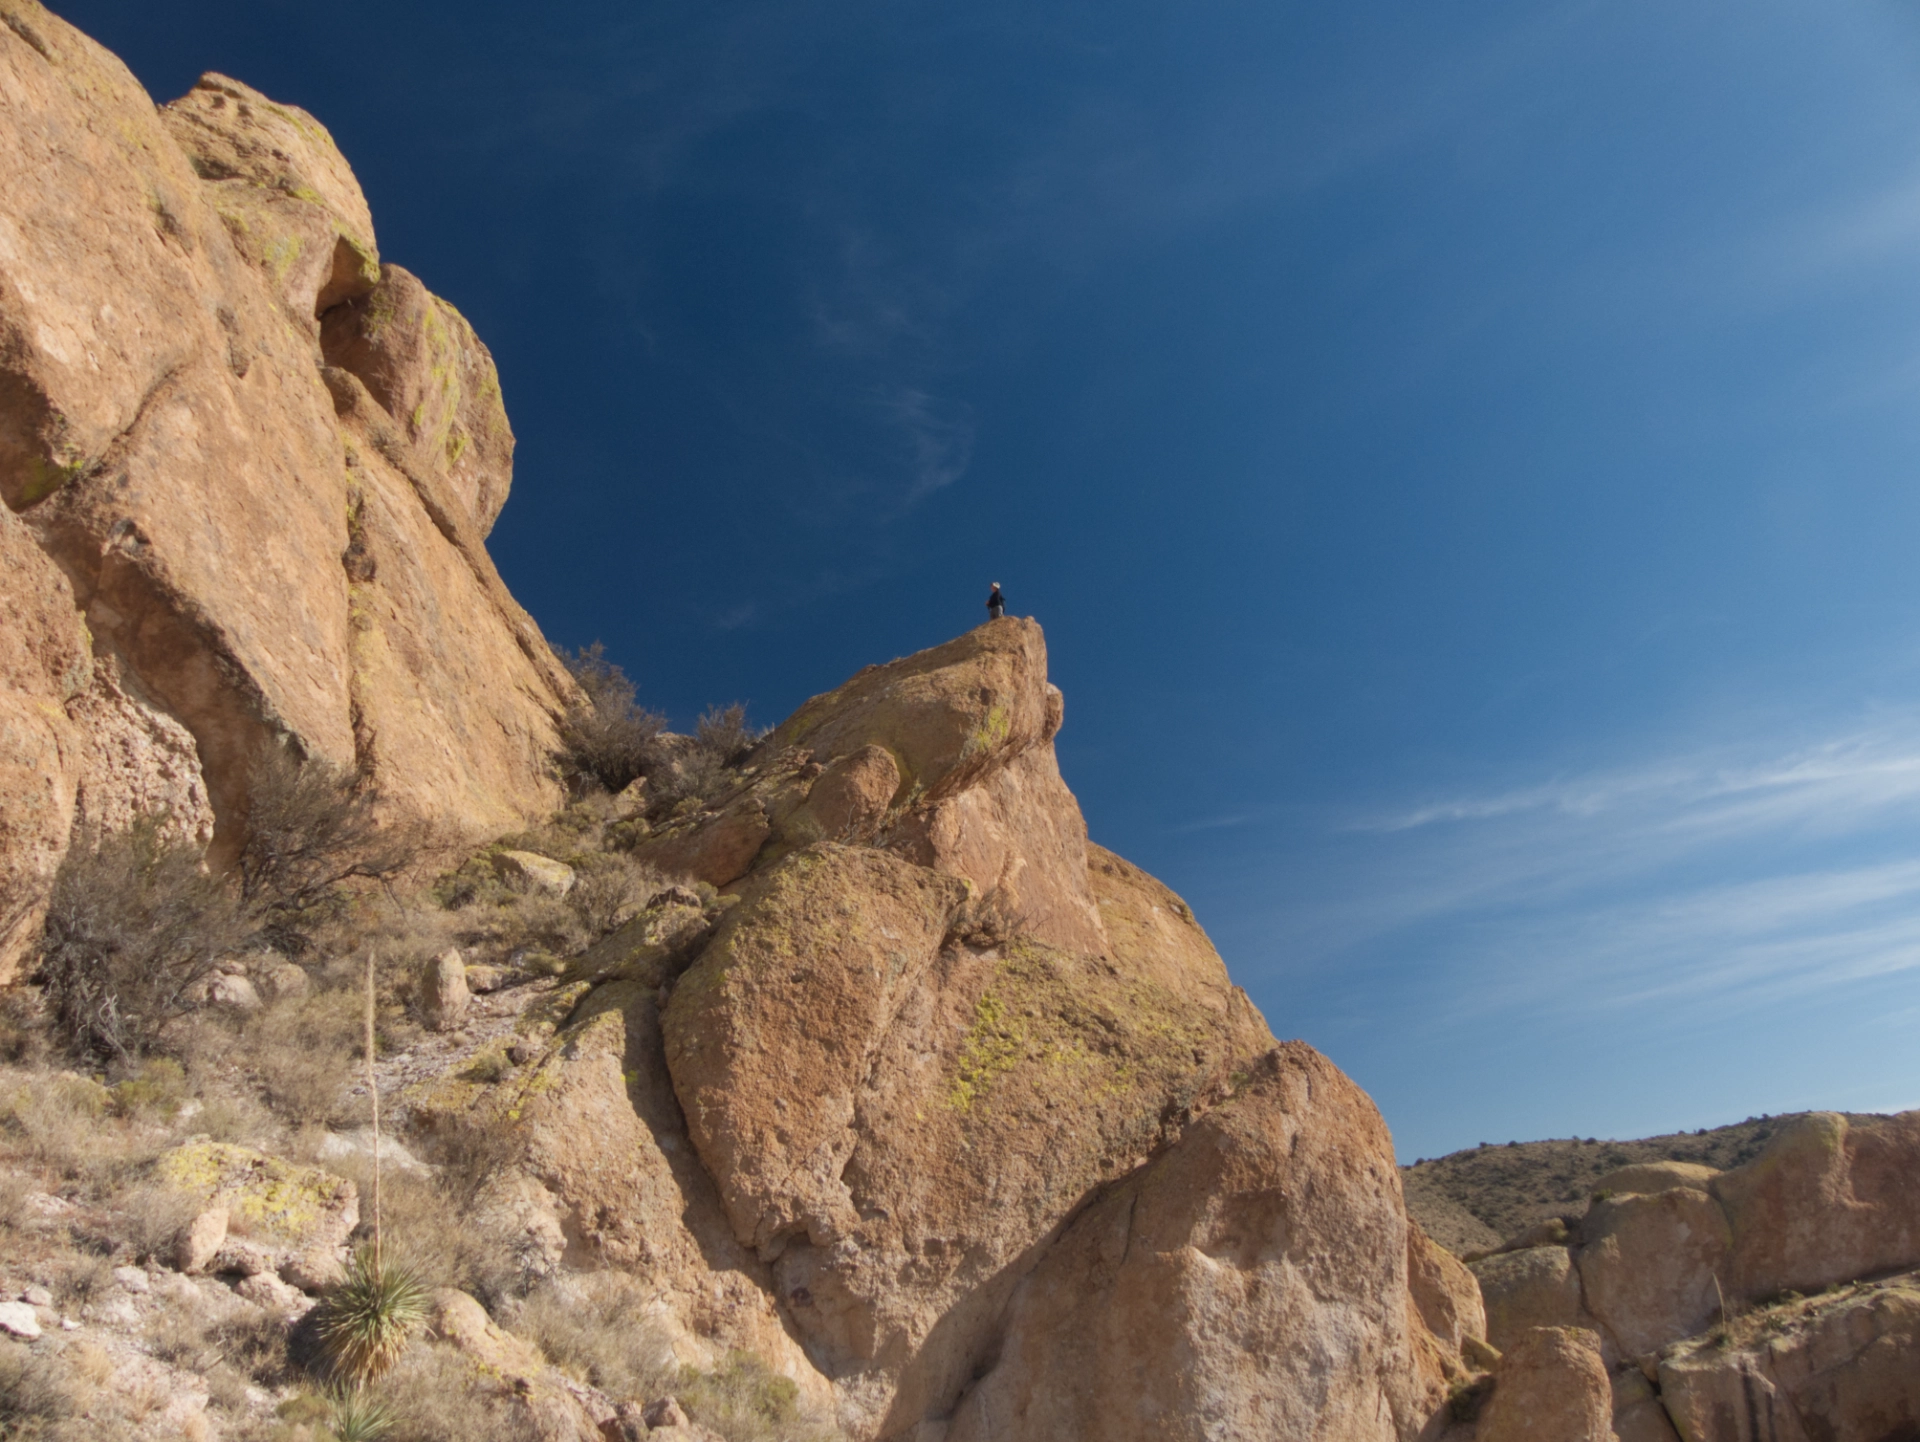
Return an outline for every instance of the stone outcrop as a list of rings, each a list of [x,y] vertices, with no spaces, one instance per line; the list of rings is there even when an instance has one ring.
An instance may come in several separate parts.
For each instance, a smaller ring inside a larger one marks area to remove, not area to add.
[[[1581,1328],[1547,1327],[1528,1329],[1506,1353],[1496,1369],[1494,1391],[1479,1419],[1475,1442],[1614,1442],[1612,1392],[1596,1335]]]
[[[493,1085],[443,1086],[413,1099],[414,1116],[443,1136],[468,1127],[511,1136],[517,1205],[549,1218],[562,1265],[623,1272],[655,1296],[686,1349],[752,1346],[861,1437],[1128,1435],[1121,1412],[1193,1406],[1225,1435],[1315,1436],[1315,1415],[1350,1417],[1358,1435],[1411,1439],[1429,1424],[1482,1321],[1473,1277],[1408,1229],[1385,1127],[1362,1093],[1306,1046],[1277,1046],[1179,897],[1135,867],[1091,844],[1051,753],[1063,708],[1046,679],[1044,638],[1030,621],[1004,620],[856,679],[806,706],[748,757],[734,790],[654,831],[640,856],[730,854],[717,900],[670,888],[620,930],[567,965],[564,1012],[524,1069]],[[1152,1336],[1122,1334],[1147,1314]]]
[[[1678,1348],[1660,1361],[1661,1394],[1681,1436],[1692,1442],[1741,1442],[1754,1437],[1774,1442],[1891,1442],[1920,1432],[1920,1278],[1910,1274],[1881,1284],[1850,1288],[1839,1294],[1778,1305],[1737,1320],[1732,1336],[1706,1337]]]
[[[246,829],[248,776],[263,747],[279,743],[363,775],[391,810],[422,814],[454,839],[497,833],[551,810],[559,795],[545,763],[572,684],[487,561],[482,541],[506,493],[512,447],[490,358],[463,321],[395,267],[379,268],[371,217],[346,161],[313,117],[217,75],[161,111],[116,58],[31,0],[0,0],[0,88],[11,163],[0,169],[0,594],[14,625],[0,657],[0,972],[15,966],[77,818],[108,825],[163,807],[172,824],[229,848]]]

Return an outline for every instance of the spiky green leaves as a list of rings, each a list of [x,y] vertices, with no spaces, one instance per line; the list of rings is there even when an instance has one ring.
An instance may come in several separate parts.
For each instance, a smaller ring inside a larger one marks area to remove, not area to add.
[[[400,1358],[425,1321],[429,1294],[413,1272],[403,1266],[379,1260],[363,1250],[350,1261],[345,1279],[323,1301],[316,1322],[320,1359],[329,1376],[357,1388],[387,1372]]]

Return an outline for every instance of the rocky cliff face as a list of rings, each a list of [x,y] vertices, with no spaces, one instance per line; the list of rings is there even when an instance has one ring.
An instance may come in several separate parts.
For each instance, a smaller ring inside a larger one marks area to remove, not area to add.
[[[313,117],[217,75],[160,109],[113,56],[31,0],[0,0],[0,111],[9,159],[0,174],[0,597],[9,618],[0,680],[0,972],[16,966],[50,877],[78,820],[107,825],[163,807],[172,826],[228,847],[246,826],[248,772],[262,748],[279,744],[361,774],[390,808],[424,815],[447,837],[490,834],[550,810],[559,799],[545,762],[571,682],[493,570],[482,541],[507,493],[513,447],[491,359],[468,325],[401,268],[379,265],[371,215],[348,165]]]
[[[725,892],[715,910],[669,897],[574,963],[575,1008],[524,1073],[490,1086],[424,1085],[409,1100],[425,1131],[516,1134],[515,1190],[574,1266],[616,1265],[658,1286],[688,1334],[761,1347],[866,1438],[1414,1437],[1429,1425],[1456,1374],[1467,1307],[1417,1306],[1408,1267],[1425,1243],[1408,1227],[1386,1129],[1366,1096],[1307,1046],[1278,1046],[1178,897],[1125,861],[1092,846],[1051,750],[1064,713],[1035,623],[1009,618],[859,677],[804,707],[760,745],[734,789],[649,840],[642,853],[699,864]],[[590,1166],[570,1140],[594,1136]],[[727,1305],[708,1300],[717,1266]]]

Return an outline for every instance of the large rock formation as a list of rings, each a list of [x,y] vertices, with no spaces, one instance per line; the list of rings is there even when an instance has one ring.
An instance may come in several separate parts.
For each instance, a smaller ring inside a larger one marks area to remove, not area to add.
[[[830,1390],[844,1425],[860,1438],[1414,1437],[1429,1425],[1482,1322],[1472,1277],[1409,1230],[1385,1126],[1364,1094],[1304,1044],[1277,1046],[1178,896],[1090,843],[1052,753],[1063,712],[1036,624],[1006,618],[817,697],[757,748],[735,788],[646,842],[644,855],[710,860],[706,880],[728,888],[713,907],[674,891],[572,965],[573,1008],[523,1072],[495,1085],[435,1085],[412,1098],[415,1115],[436,1130],[504,1131],[518,1140],[514,1164],[571,1259],[640,1277],[692,1338],[756,1347],[805,1387]]]
[[[105,825],[163,806],[174,826],[229,846],[246,828],[248,776],[262,748],[277,743],[361,774],[390,807],[424,814],[450,837],[499,831],[552,808],[559,797],[545,763],[571,682],[496,576],[481,542],[507,492],[512,445],[490,357],[459,316],[398,267],[379,267],[367,202],[326,130],[305,113],[213,74],[175,104],[159,110],[116,58],[31,0],[0,0],[0,93],[9,161],[0,171],[0,590],[10,624],[0,669],[0,974],[16,964],[77,818]]]

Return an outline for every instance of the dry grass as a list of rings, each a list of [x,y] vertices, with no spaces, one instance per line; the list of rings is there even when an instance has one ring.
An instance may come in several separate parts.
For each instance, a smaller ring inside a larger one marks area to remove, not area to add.
[[[536,1343],[552,1362],[617,1400],[649,1401],[672,1390],[679,1375],[670,1344],[642,1314],[639,1287],[622,1287],[611,1275],[591,1290],[581,1282],[550,1284],[533,1292],[515,1314],[515,1329]]]

